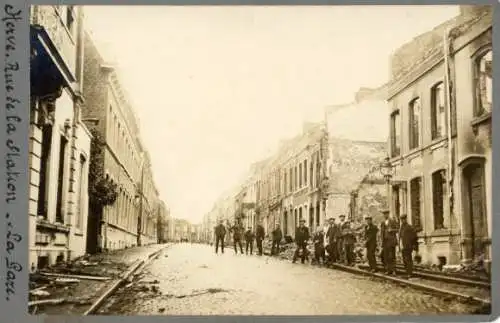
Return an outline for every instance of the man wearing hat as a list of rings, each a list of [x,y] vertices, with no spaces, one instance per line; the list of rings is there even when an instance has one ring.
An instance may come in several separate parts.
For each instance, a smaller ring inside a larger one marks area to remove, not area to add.
[[[377,271],[376,257],[377,239],[378,230],[377,226],[373,224],[371,215],[366,215],[365,218],[366,222],[365,231],[364,229],[365,244],[370,271],[374,272]]]
[[[280,247],[281,241],[283,237],[282,231],[279,223],[277,223],[275,224],[275,228],[272,232],[272,242],[271,255],[278,255],[280,251]]]
[[[402,258],[406,270],[407,278],[411,278],[413,267],[413,260],[412,255],[413,251],[418,251],[418,238],[417,233],[414,227],[407,222],[407,214],[403,214],[400,216],[401,224],[399,236],[401,245]]]
[[[262,243],[265,237],[265,231],[261,221],[260,219],[256,228],[255,238],[258,251],[258,255],[262,256],[263,252],[263,247]]]
[[[307,247],[307,243],[310,237],[309,231],[307,227],[305,227],[305,222],[307,222],[303,219],[300,219],[299,223],[299,227],[296,229],[295,236],[295,240],[297,247],[294,254],[292,263],[296,262],[299,255],[299,252],[302,251],[301,254],[301,263],[305,263],[305,259],[308,252]]]
[[[346,228],[346,219],[345,221],[346,216],[344,214],[340,214],[342,215],[339,215],[340,223],[338,224],[339,230],[339,236],[337,240],[337,254],[338,258],[337,260],[342,262],[346,261],[345,253],[344,240],[344,235]]]
[[[356,237],[353,230],[352,230],[350,221],[348,220],[344,222],[343,236],[343,240],[345,256],[346,263],[349,267],[350,266],[354,265],[355,259],[354,248],[356,241]]]
[[[329,258],[328,260],[332,263],[337,261],[338,259],[338,248],[337,244],[340,237],[340,230],[339,226],[335,224],[335,219],[330,217],[329,221],[329,225],[326,233],[327,243],[328,244],[327,249]]]
[[[395,267],[396,247],[398,243],[397,234],[399,230],[397,222],[393,219],[390,218],[390,211],[387,209],[382,210],[384,218],[383,222],[381,224],[380,230],[381,234],[383,258],[386,272],[388,274],[395,274]]]
[[[218,253],[219,245],[221,246],[221,252],[224,253],[224,240],[226,233],[226,229],[223,223],[223,220],[219,220],[219,226],[218,224],[215,228],[215,235],[216,239],[215,246],[215,250],[216,254]]]

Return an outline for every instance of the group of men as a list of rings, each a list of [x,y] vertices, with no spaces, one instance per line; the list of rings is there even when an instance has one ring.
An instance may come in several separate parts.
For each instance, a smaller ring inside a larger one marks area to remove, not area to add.
[[[245,241],[245,254],[253,254],[254,241],[256,241],[258,251],[258,255],[263,255],[263,250],[262,243],[265,237],[265,231],[263,226],[259,223],[256,228],[254,233],[249,227],[245,232],[243,225],[239,222],[234,225],[229,227],[229,232],[232,233],[234,251],[237,255],[239,249],[241,254],[244,254],[243,250],[242,239],[246,240]],[[215,236],[216,240],[215,245],[215,252],[218,253],[220,245],[221,253],[224,253],[224,244],[227,231],[222,221],[215,227]]]
[[[378,271],[376,256],[380,238],[381,251],[380,255],[386,274],[395,274],[396,250],[399,246],[408,279],[412,275],[413,261],[412,255],[414,251],[418,251],[418,242],[416,230],[407,221],[407,216],[404,214],[400,216],[400,223],[394,219],[390,218],[390,210],[382,210],[384,219],[379,228],[373,222],[370,216],[365,217],[366,224],[364,228],[364,235],[367,260],[371,271]],[[351,226],[351,222],[345,219],[345,215],[339,215],[340,223],[336,223],[334,218],[329,218],[327,228],[319,228],[312,237],[314,248],[314,262],[326,264],[333,263],[344,263],[350,266],[354,265],[356,257],[355,252],[356,234]],[[245,239],[245,254],[253,254],[253,244],[256,240],[259,256],[263,253],[262,243],[265,237],[265,230],[260,222],[253,233],[250,227],[245,231],[242,223],[238,223],[228,229],[232,234],[235,253],[243,253],[242,239]],[[311,237],[309,230],[305,225],[305,220],[301,219],[295,233],[295,239],[296,249],[294,253],[292,262],[295,263],[300,257],[302,264],[309,258],[308,243]],[[278,255],[283,236],[279,223],[271,233],[272,246],[271,255]],[[227,232],[222,220],[215,229],[216,242],[214,251],[218,254],[219,246],[224,254],[224,240]]]

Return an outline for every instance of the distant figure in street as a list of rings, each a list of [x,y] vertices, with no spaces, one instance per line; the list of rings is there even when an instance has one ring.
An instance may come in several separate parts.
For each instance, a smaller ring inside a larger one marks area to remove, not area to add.
[[[292,262],[295,263],[300,253],[301,259],[301,263],[305,263],[305,259],[307,255],[308,252],[307,247],[307,243],[310,237],[309,231],[307,227],[304,225],[306,221],[302,219],[299,222],[299,227],[296,228],[295,236],[295,240],[297,247],[294,254]]]
[[[381,224],[381,228],[380,228],[382,244],[383,254],[383,259],[385,267],[386,273],[391,275],[395,273],[395,267],[396,247],[398,243],[397,235],[398,229],[398,225],[395,220],[390,218],[390,211],[386,209],[382,211],[384,216],[384,220]]]
[[[371,272],[376,272],[377,270],[376,252],[377,244],[377,238],[378,230],[377,226],[373,224],[371,216],[367,215],[365,218],[366,222],[365,231],[364,230],[365,245],[367,254],[367,258]]]
[[[259,221],[258,226],[257,224],[255,235],[257,248],[258,250],[258,255],[262,256],[263,252],[263,247],[262,243],[264,239],[265,235],[265,231],[263,226],[262,225],[261,221]]]
[[[272,242],[271,255],[278,255],[280,252],[280,244],[283,237],[282,232],[280,226],[280,224],[276,224],[275,227],[275,228],[272,233]]]
[[[340,216],[339,214],[340,223],[338,224],[339,230],[339,236],[337,240],[337,260],[341,262],[345,262],[346,260],[344,246],[344,232],[346,224],[345,217],[345,215],[341,214]]]
[[[244,232],[244,229],[242,225],[239,222],[232,227],[233,239],[234,249],[236,254],[238,253],[238,249],[237,247],[239,246],[241,254],[243,254],[243,249],[241,240]]]
[[[326,256],[325,256],[324,235],[323,228],[319,227],[316,232],[313,238],[314,248],[314,262],[317,264],[325,264]],[[322,262],[319,261],[322,260]]]
[[[218,253],[219,245],[220,243],[221,248],[221,252],[224,253],[224,240],[226,233],[226,229],[224,225],[222,219],[217,226],[215,228],[215,238],[216,236],[215,250],[216,254]]]
[[[249,252],[250,249],[250,255],[254,254],[253,253],[254,234],[249,226],[247,230],[245,233],[245,243],[246,241],[245,249],[247,256]]]
[[[401,223],[400,231],[399,235],[401,246],[402,257],[408,280],[411,276],[413,271],[413,260],[412,255],[413,251],[418,252],[418,238],[417,233],[414,227],[407,222],[407,215],[403,213],[400,217]]]
[[[356,237],[353,230],[352,230],[350,221],[346,221],[344,224],[343,235],[343,242],[344,246],[345,258],[347,265],[352,266],[354,263],[355,257],[354,250],[354,246],[356,241]]]
[[[328,257],[328,261],[331,263],[337,262],[339,257],[338,253],[338,249],[339,249],[337,245],[340,238],[340,234],[341,234],[339,226],[335,223],[335,219],[330,217],[329,221],[329,225],[326,234]]]

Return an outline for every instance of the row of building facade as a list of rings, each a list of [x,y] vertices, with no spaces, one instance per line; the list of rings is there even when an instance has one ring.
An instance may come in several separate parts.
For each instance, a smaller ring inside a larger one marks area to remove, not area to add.
[[[404,213],[419,232],[420,252],[425,263],[436,264],[468,263],[482,260],[488,266],[491,261],[491,183],[492,43],[492,6],[462,5],[458,16],[417,37],[396,50],[390,59],[391,75],[389,82],[377,89],[362,88],[356,93],[354,102],[343,105],[327,107],[324,120],[317,124],[305,124],[302,134],[283,143],[275,154],[251,167],[248,178],[231,192],[223,195],[210,212],[205,215],[202,225],[203,239],[213,241],[213,228],[220,219],[230,225],[240,218],[247,227],[254,228],[258,220],[262,221],[269,235],[276,223],[280,223],[285,235],[293,236],[298,220],[303,218],[312,230],[322,226],[327,218],[345,214],[353,221],[361,221],[366,214],[372,215],[378,223],[381,208],[389,208],[392,216],[397,218]],[[388,157],[389,169],[382,171],[384,157]]]
[[[32,269],[41,268],[91,253],[167,241],[173,237],[173,221],[166,204],[161,200],[154,182],[150,158],[147,150],[139,136],[138,119],[121,83],[116,69],[102,58],[89,33],[85,31],[83,7],[68,5],[33,5],[30,14],[31,52],[31,87],[29,171],[30,184],[29,203],[30,264]]]

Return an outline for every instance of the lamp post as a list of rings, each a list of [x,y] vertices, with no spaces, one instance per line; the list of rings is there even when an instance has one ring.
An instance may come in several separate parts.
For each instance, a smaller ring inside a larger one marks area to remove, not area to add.
[[[389,157],[386,157],[379,167],[380,172],[384,178],[386,185],[386,192],[388,201],[389,203],[390,193],[390,186],[391,180],[393,176],[393,171],[394,171]]]
[[[140,199],[139,210],[138,222],[137,229],[137,245],[140,246],[142,245],[142,221],[143,217],[144,189],[144,174],[147,163],[144,159],[143,162],[141,166],[141,175],[139,193],[136,197]]]

